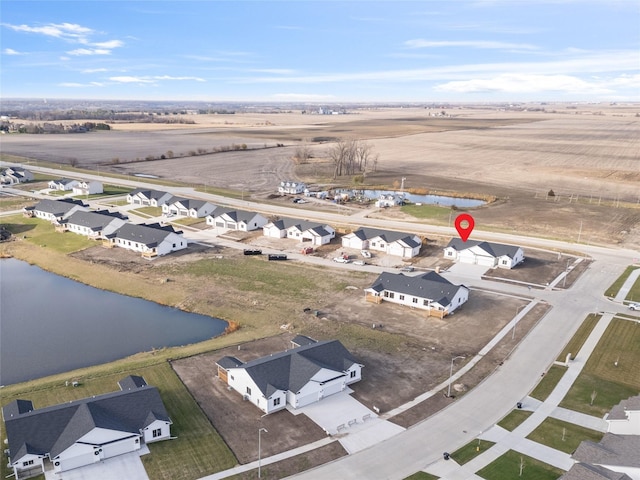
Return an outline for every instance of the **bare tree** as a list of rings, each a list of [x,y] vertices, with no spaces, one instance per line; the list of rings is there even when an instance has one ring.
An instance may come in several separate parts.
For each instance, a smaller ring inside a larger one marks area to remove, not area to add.
[[[307,146],[298,146],[295,151],[293,158],[294,162],[298,164],[307,164],[308,159],[312,157],[311,149]]]
[[[334,178],[344,175],[352,175],[365,172],[369,163],[372,162],[377,166],[378,160],[378,155],[373,153],[373,149],[371,145],[357,140],[350,140],[346,141],[340,141],[329,148],[328,155],[334,163]]]
[[[592,406],[597,396],[597,394],[596,390],[593,390],[590,397],[590,405]]]
[[[522,455],[520,458],[519,472],[519,476],[521,477],[523,473],[524,467],[525,469],[525,463],[524,458]]]

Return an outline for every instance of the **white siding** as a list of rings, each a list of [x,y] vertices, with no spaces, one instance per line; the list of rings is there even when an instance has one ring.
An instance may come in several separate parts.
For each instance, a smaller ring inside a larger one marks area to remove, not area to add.
[[[170,423],[160,420],[156,420],[151,424],[143,430],[143,435],[145,443],[151,443],[157,441],[168,439],[170,436]],[[153,435],[155,431],[156,436]]]

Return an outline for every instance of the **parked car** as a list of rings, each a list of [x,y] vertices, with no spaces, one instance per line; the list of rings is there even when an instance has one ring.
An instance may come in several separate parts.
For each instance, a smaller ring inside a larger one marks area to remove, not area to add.
[[[352,263],[355,265],[362,266],[366,265],[366,262],[362,260],[357,260]]]
[[[629,309],[632,310],[636,311],[640,311],[640,303],[630,303],[628,306]]]
[[[259,249],[245,249],[244,251],[244,255],[261,255],[262,253],[263,252]]]
[[[412,266],[406,266],[401,269],[402,272],[412,272],[414,271],[414,267]]]
[[[371,258],[372,255],[371,254],[368,250],[362,250],[361,253],[363,257],[367,258]]]
[[[285,254],[269,254],[268,256],[268,260],[270,261],[287,260],[287,255]]]
[[[308,254],[312,254],[314,251],[313,247],[304,247],[301,249],[301,253],[306,255]]]
[[[336,257],[332,259],[334,260],[333,261],[337,263],[342,263],[347,264],[345,263],[350,263],[350,260],[346,258],[342,257]]]

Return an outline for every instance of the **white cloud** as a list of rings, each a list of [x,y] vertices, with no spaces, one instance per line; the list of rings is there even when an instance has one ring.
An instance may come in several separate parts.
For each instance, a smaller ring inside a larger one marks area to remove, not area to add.
[[[174,81],[190,81],[205,82],[205,80],[199,77],[193,77],[187,76],[181,77],[177,77],[166,75],[161,76],[120,76],[110,77],[109,80],[114,82],[121,83],[155,84],[159,81],[165,80]]]
[[[74,56],[81,56],[102,55],[110,55],[112,50],[106,49],[92,49],[80,48],[71,51],[65,52],[68,54]]]
[[[7,55],[13,56],[24,55],[24,53],[22,53],[10,48],[5,48],[3,51],[4,54]]]
[[[77,39],[83,39],[89,34],[94,33],[92,29],[77,24],[65,23],[59,24],[50,24],[39,26],[20,25],[2,24],[6,27],[18,32],[31,33],[35,33],[58,38]]]
[[[121,83],[154,83],[154,81],[148,77],[125,76],[116,76],[114,77],[110,77],[109,80],[114,82]]]
[[[504,74],[491,78],[479,78],[461,81],[452,81],[434,87],[434,91],[461,93],[498,92],[516,94],[525,93],[560,92],[571,94],[606,94],[614,91],[603,82],[590,82],[574,76],[564,75],[509,74]]]
[[[93,69],[85,69],[80,72],[83,73],[88,74],[92,73],[96,73],[109,71],[105,68],[95,68]]]
[[[103,83],[97,82],[82,83],[72,82],[62,82],[64,83],[59,83],[58,86],[68,88],[77,88],[98,87],[103,87],[104,85]]]
[[[92,43],[91,45],[98,48],[111,49],[122,47],[125,43],[119,40],[111,40],[109,41]]]
[[[413,39],[405,42],[405,45],[410,48],[431,48],[454,47],[459,47],[479,49],[483,49],[536,50],[539,48],[529,44],[514,43],[494,41],[479,40],[449,41],[433,41],[421,39]]]

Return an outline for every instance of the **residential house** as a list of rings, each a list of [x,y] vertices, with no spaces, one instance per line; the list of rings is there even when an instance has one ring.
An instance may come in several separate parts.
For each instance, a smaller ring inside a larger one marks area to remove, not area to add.
[[[359,250],[375,250],[404,258],[411,258],[419,254],[422,243],[420,237],[414,234],[376,229],[366,227],[362,227],[357,230],[342,237],[342,246],[346,248],[351,248]]]
[[[65,220],[61,224],[65,231],[68,231],[86,236],[91,239],[100,239],[113,233],[120,228],[126,223],[127,217],[116,212],[112,213],[107,211],[94,212],[88,211],[76,211]]]
[[[104,190],[102,182],[93,180],[94,181],[81,181],[76,185],[72,189],[74,195],[83,195],[100,194],[104,192]]]
[[[132,191],[126,196],[127,203],[135,205],[160,207],[173,197],[170,193],[162,191],[138,188]]]
[[[318,342],[305,336],[308,340],[305,344],[289,350],[264,357],[245,363],[234,357],[224,357],[217,362],[219,378],[267,414],[286,408],[287,404],[294,408],[299,408],[318,401],[323,398],[342,391],[349,385],[360,380],[362,366],[339,341],[335,340]]]
[[[294,181],[288,180],[290,181],[281,181],[280,185],[278,188],[278,192],[282,195],[288,194],[291,195],[303,194],[306,188],[306,184],[300,182]]]
[[[638,395],[622,401],[617,405],[613,407],[605,419],[608,424],[608,432],[621,435],[640,435],[640,395]]]
[[[444,258],[450,259],[457,262],[480,265],[493,268],[502,268],[509,269],[513,268],[525,260],[523,249],[520,247],[490,242],[468,240],[465,242],[458,238],[453,238],[444,250]]]
[[[206,223],[213,227],[231,230],[250,231],[256,230],[263,227],[268,221],[265,217],[258,213],[219,207],[214,210],[214,212],[206,217]]]
[[[88,211],[88,207],[81,200],[63,199],[55,200],[45,199],[39,201],[37,204],[31,207],[25,207],[24,212],[25,216],[38,218],[47,220],[53,223],[60,223],[77,211]]]
[[[33,180],[34,176],[32,172],[28,170],[21,167],[8,167],[0,170],[0,184],[9,185],[24,183]]]
[[[163,226],[159,224],[136,224],[126,223],[109,235],[104,235],[105,239],[103,245],[110,247],[115,246],[142,253],[142,256],[148,258],[164,255],[187,248],[187,241],[183,236],[181,231],[176,231],[171,225]]]
[[[263,226],[263,232],[264,236],[274,238],[287,238],[297,240],[303,242],[310,242],[311,245],[318,246],[328,244],[335,236],[335,230],[329,225],[290,218],[283,218],[278,220],[271,222]]]
[[[193,218],[203,218],[212,213],[217,207],[217,206],[206,201],[193,199],[182,198],[174,196],[164,204],[162,206],[162,210],[165,215],[172,215],[187,216]]]
[[[435,272],[430,272],[415,276],[408,276],[401,273],[383,272],[369,288],[365,289],[366,299],[375,303],[386,301],[419,309],[426,310],[430,316],[437,316],[441,318],[452,313],[463,305],[468,300],[469,290],[466,286],[454,284]]]
[[[48,187],[50,190],[63,191],[72,191],[72,189],[80,183],[78,180],[64,178],[57,180],[52,180],[48,183]]]
[[[402,205],[404,204],[404,196],[399,194],[391,193],[387,194],[381,194],[375,203],[375,206],[379,208],[384,208]]]
[[[584,463],[576,463],[557,480],[632,480],[632,478],[626,474],[618,472],[615,472],[606,468]]]
[[[9,466],[13,469],[15,478],[20,479],[42,474],[51,467],[56,474],[88,465],[116,456],[139,450],[142,444],[169,439],[171,422],[157,388],[147,385],[142,377],[130,376],[118,382],[121,390],[35,410],[30,400],[15,400],[2,408],[10,459]]]

